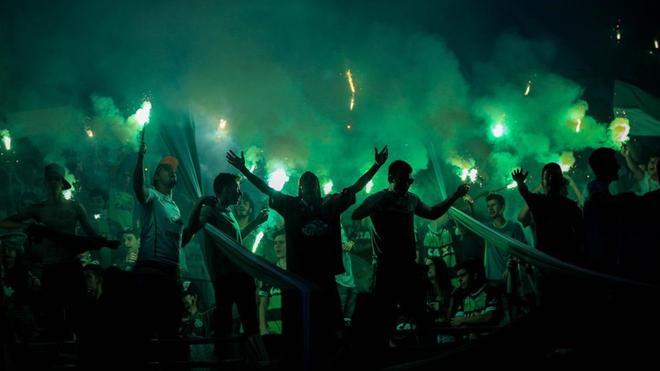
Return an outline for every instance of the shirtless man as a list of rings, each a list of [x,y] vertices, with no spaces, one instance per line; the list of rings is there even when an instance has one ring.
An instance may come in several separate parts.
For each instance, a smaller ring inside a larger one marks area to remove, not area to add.
[[[81,265],[77,258],[82,250],[62,242],[44,238],[38,246],[42,253],[43,273],[42,278],[47,330],[52,331],[51,335],[57,338],[69,335],[70,331],[76,329],[77,312],[85,294],[85,283]],[[13,229],[29,229],[30,225],[24,222],[31,220],[44,226],[51,230],[69,235],[74,235],[77,227],[81,227],[88,236],[101,240],[90,224],[85,209],[79,202],[72,200],[66,200],[63,195],[63,191],[71,188],[71,184],[65,179],[65,169],[60,165],[52,163],[45,167],[45,185],[47,197],[45,201],[28,206],[27,209],[0,221],[0,228]]]

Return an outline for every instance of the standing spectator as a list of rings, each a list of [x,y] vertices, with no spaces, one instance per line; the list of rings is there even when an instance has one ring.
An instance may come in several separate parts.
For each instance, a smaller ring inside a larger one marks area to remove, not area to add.
[[[259,326],[261,335],[274,334],[282,334],[282,294],[281,289],[261,282],[258,292],[259,302]],[[284,230],[279,230],[274,233],[273,240],[273,247],[274,253],[277,258],[276,265],[285,270],[287,269],[286,258],[286,242]]]
[[[388,170],[389,188],[368,197],[352,214],[352,218],[356,220],[370,217],[373,225],[372,242],[376,260],[374,293],[376,304],[381,312],[379,318],[382,333],[381,338],[384,344],[391,344],[396,317],[399,304],[405,316],[416,319],[418,328],[424,316],[424,291],[416,258],[416,247],[414,221],[416,215],[431,220],[436,219],[446,213],[453,203],[469,192],[469,185],[461,185],[450,198],[433,206],[426,205],[414,194],[408,191],[413,182],[411,166],[404,161],[398,160],[392,163]]]
[[[660,189],[660,184],[657,169],[657,163],[660,162],[660,153],[655,153],[649,156],[645,166],[641,166],[634,161],[630,148],[625,144],[620,151],[626,162],[627,167],[632,173],[635,179],[638,183],[638,191],[640,195]]]
[[[524,236],[521,226],[512,221],[508,221],[504,216],[506,204],[504,197],[498,194],[491,193],[486,198],[487,208],[493,229],[502,234],[520,241],[524,241]],[[511,255],[503,249],[493,246],[491,242],[485,241],[485,256],[484,263],[486,279],[497,284],[501,284],[503,279],[504,274],[507,269],[507,262]]]

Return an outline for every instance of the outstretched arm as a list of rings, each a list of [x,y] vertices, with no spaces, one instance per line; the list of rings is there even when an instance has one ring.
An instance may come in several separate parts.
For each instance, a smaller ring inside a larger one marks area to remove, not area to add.
[[[387,161],[388,155],[388,149],[386,145],[380,152],[374,147],[374,152],[375,162],[368,171],[364,174],[351,186],[347,188],[348,191],[354,193],[354,194],[362,190],[367,184],[374,176],[383,164]]]
[[[423,218],[433,220],[438,218],[447,212],[452,205],[459,199],[467,194],[470,188],[470,184],[461,184],[457,189],[452,196],[445,200],[433,206],[429,206],[421,202],[419,202],[415,211],[415,214]]]
[[[140,144],[140,148],[137,155],[137,159],[136,166],[134,170],[133,179],[133,189],[135,193],[137,199],[142,205],[146,202],[148,197],[148,193],[144,186],[144,156],[146,152],[146,146],[143,142]]]
[[[183,236],[182,246],[185,246],[192,238],[194,234],[202,228],[202,227],[207,221],[201,216],[202,212],[203,205],[211,206],[215,206],[219,200],[214,196],[206,196],[201,198],[197,201],[189,218],[188,226],[184,229]]]
[[[266,182],[249,171],[245,165],[245,159],[243,151],[240,157],[230,150],[226,155],[226,158],[230,165],[231,165],[241,172],[253,185],[263,193],[270,197],[277,192],[277,191],[268,186]]]
[[[248,236],[251,232],[252,232],[260,225],[267,221],[269,215],[268,213],[268,209],[262,209],[256,217],[245,226],[246,227],[241,230],[241,235],[244,237]]]

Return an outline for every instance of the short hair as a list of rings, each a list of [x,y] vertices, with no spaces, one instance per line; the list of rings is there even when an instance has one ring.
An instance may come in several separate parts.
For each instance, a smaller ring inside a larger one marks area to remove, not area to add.
[[[271,235],[273,240],[277,237],[281,235],[285,236],[286,239],[286,234],[284,229],[277,229],[273,231]]]
[[[598,176],[608,172],[608,161],[612,159],[616,160],[616,153],[613,149],[609,148],[602,147],[593,151],[590,155],[588,161],[591,168],[596,176]]]
[[[388,177],[392,176],[396,173],[404,172],[410,174],[414,171],[413,170],[412,166],[408,163],[402,160],[394,160],[390,165],[388,169]]]
[[[137,230],[129,227],[130,228],[127,228],[123,229],[121,233],[122,235],[127,234],[131,234],[137,237],[139,237],[139,234]]]
[[[483,263],[479,260],[473,258],[469,258],[458,264],[454,267],[454,271],[457,272],[461,270],[466,270],[470,274],[477,274],[479,279],[485,279],[485,269]]]
[[[230,173],[219,173],[215,178],[213,184],[213,188],[215,195],[219,195],[225,187],[232,186],[236,186],[236,183],[241,179],[238,175]]]
[[[486,196],[486,201],[496,200],[501,206],[505,206],[506,204],[505,198],[501,195],[496,193],[491,193]]]

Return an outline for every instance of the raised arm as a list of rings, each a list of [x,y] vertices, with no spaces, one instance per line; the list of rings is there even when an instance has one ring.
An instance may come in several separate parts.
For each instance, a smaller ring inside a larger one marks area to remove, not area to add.
[[[230,150],[226,155],[227,162],[234,167],[244,175],[253,185],[263,193],[270,197],[277,192],[277,191],[268,186],[266,182],[249,171],[245,165],[245,159],[243,151],[240,157]]]
[[[202,210],[203,206],[208,206],[213,207],[218,203],[218,199],[214,196],[206,196],[199,199],[196,203],[194,207],[189,218],[188,226],[184,229],[183,236],[182,246],[185,246],[192,238],[195,233],[201,229],[206,222],[206,218],[202,216]]]
[[[464,196],[469,192],[470,188],[470,184],[461,184],[457,189],[449,198],[433,206],[429,206],[420,201],[416,207],[415,214],[423,218],[433,220],[438,218],[447,212],[452,205],[459,199]]]
[[[621,154],[622,154],[626,162],[626,164],[629,169],[633,174],[636,180],[639,181],[643,180],[644,176],[644,173],[637,164],[632,157],[629,147],[627,145],[623,145],[621,150]]]
[[[148,192],[144,186],[144,156],[146,152],[146,145],[142,142],[139,150],[137,156],[136,166],[134,170],[133,179],[133,189],[137,199],[140,203],[144,204],[147,200],[148,196]]]
[[[517,169],[512,172],[512,176],[513,180],[517,183],[517,188],[519,192],[527,204],[528,206],[532,201],[532,197],[533,193],[529,189],[526,184],[525,181],[528,175],[528,172],[524,172],[523,169]]]
[[[245,226],[246,227],[241,230],[241,235],[244,237],[248,236],[251,233],[260,225],[267,221],[269,215],[268,213],[268,209],[262,209],[256,217]]]
[[[347,188],[348,191],[354,193],[354,194],[362,190],[367,184],[374,176],[383,164],[387,161],[388,155],[388,149],[386,145],[380,152],[374,147],[374,154],[375,162],[366,173],[361,176],[353,185]]]

